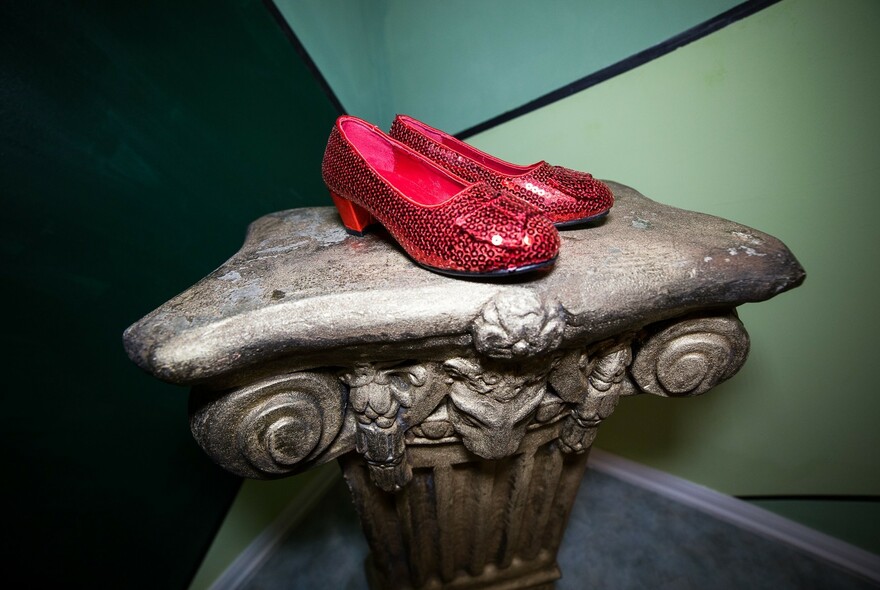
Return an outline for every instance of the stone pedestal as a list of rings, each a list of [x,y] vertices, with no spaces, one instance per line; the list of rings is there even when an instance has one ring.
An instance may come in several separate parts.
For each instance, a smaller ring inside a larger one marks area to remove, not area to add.
[[[357,506],[372,553],[368,567],[373,588],[408,587],[398,581],[410,581],[412,588],[549,588],[560,575],[555,558],[575,496],[584,473],[588,453],[564,453],[557,442],[562,423],[558,421],[529,430],[513,456],[487,461],[467,451],[458,441],[439,442],[413,440],[407,448],[413,471],[412,480],[399,493],[391,494],[369,484],[368,466],[353,453],[339,459]]]
[[[385,236],[349,237],[330,208],[299,209],[271,214],[252,223],[243,248],[215,272],[130,327],[123,338],[130,358],[162,380],[191,386],[191,427],[196,440],[219,465],[246,478],[284,477],[334,459],[340,460],[372,550],[367,568],[373,588],[551,588],[560,574],[555,558],[596,431],[621,398],[640,393],[667,396],[697,396],[734,374],[745,361],[750,341],[734,310],[741,303],[765,300],[802,283],[804,272],[787,248],[775,238],[727,220],[663,206],[622,185],[611,182],[616,207],[600,226],[561,232],[564,246],[551,272],[513,279],[480,282],[447,278],[418,268]]]

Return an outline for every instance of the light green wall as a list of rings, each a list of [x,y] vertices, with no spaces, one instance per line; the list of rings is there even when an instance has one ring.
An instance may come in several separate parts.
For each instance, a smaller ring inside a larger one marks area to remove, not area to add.
[[[454,133],[509,110],[632,55],[715,16],[739,3],[734,0],[594,0],[590,2],[513,0],[384,0],[351,2],[340,0],[275,0],[280,9],[348,112],[387,128],[396,113],[408,113]]]
[[[442,2],[427,0],[390,0],[386,21],[386,45],[394,110],[422,118],[432,125],[454,133],[480,123],[632,55],[711,18],[740,2],[733,0],[593,0],[589,2],[565,0],[449,0]]]
[[[625,400],[600,433],[597,446],[730,494],[880,494],[879,427],[880,406],[875,377],[878,332],[876,255],[880,250],[877,225],[880,204],[877,177],[880,148],[880,67],[880,3],[867,0],[830,3],[819,0],[786,0],[734,25],[628,73],[477,136],[473,144],[518,163],[546,159],[629,184],[657,201],[731,218],[781,238],[793,251],[808,272],[804,286],[766,302],[741,307],[741,316],[753,339],[750,360],[737,376],[701,399],[669,400],[647,396]]]

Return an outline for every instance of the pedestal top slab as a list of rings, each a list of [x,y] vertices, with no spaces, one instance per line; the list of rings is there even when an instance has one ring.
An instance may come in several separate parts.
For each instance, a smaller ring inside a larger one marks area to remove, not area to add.
[[[129,327],[123,336],[128,354],[139,366],[166,381],[183,384],[220,381],[258,366],[280,362],[295,368],[329,364],[335,358],[351,360],[369,351],[369,358],[430,358],[437,349],[475,348],[490,356],[513,358],[557,347],[592,342],[701,308],[724,307],[765,300],[802,283],[805,272],[788,248],[776,238],[728,220],[662,205],[623,185],[609,181],[616,203],[605,221],[595,226],[561,232],[562,248],[555,266],[548,272],[501,280],[481,281],[448,278],[416,266],[383,231],[360,238],[346,234],[333,207],[295,209],[266,215],[251,224],[243,248],[210,275]],[[505,350],[505,316],[517,315],[515,330],[526,331]]]

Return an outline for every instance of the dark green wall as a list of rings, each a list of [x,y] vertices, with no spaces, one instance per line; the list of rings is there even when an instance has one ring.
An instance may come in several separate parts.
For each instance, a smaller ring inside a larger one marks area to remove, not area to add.
[[[335,111],[262,3],[255,0],[196,2],[5,2],[0,5],[0,166],[2,277],[5,346],[2,426],[5,461],[3,556],[34,587],[54,582],[65,587],[185,588],[241,482],[211,463],[193,441],[188,429],[185,389],[161,383],[138,370],[124,355],[121,338],[124,328],[219,265],[239,247],[247,224],[264,213],[297,206],[327,204],[318,166]]]

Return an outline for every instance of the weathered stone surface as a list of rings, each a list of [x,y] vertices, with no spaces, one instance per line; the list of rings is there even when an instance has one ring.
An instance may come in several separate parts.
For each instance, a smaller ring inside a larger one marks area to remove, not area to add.
[[[193,436],[215,462],[235,474],[258,478],[284,477],[337,458],[342,465],[373,552],[367,569],[375,589],[551,588],[559,573],[555,557],[596,430],[624,397],[639,393],[681,397],[701,394],[734,375],[746,360],[750,340],[734,309],[738,304],[764,300],[801,283],[805,273],[788,249],[775,238],[730,221],[660,205],[624,186],[610,182],[617,201],[607,220],[596,226],[562,232],[563,249],[552,271],[513,280],[473,281],[448,278],[416,267],[386,236],[348,237],[331,208],[302,209],[272,214],[253,222],[242,250],[212,274],[130,327],[124,337],[127,352],[140,366],[166,381],[192,385],[190,419]]]
[[[516,280],[480,282],[448,278],[416,267],[390,239],[381,233],[359,238],[346,235],[332,207],[298,209],[271,214],[252,223],[242,249],[208,277],[128,328],[124,339],[129,356],[141,367],[168,382],[187,384],[223,379],[236,372],[281,358],[288,369],[324,365],[332,358],[399,358],[404,351],[412,358],[442,358],[451,349],[469,350],[474,344],[481,353],[500,358],[530,354],[565,344],[587,343],[698,309],[761,301],[800,284],[805,273],[790,251],[776,238],[731,221],[662,205],[621,184],[612,183],[617,203],[601,226],[560,232],[564,242],[558,261],[550,272]],[[530,299],[549,313],[548,321],[565,324],[548,327],[544,333],[525,328],[505,339],[486,325],[497,306]]]

